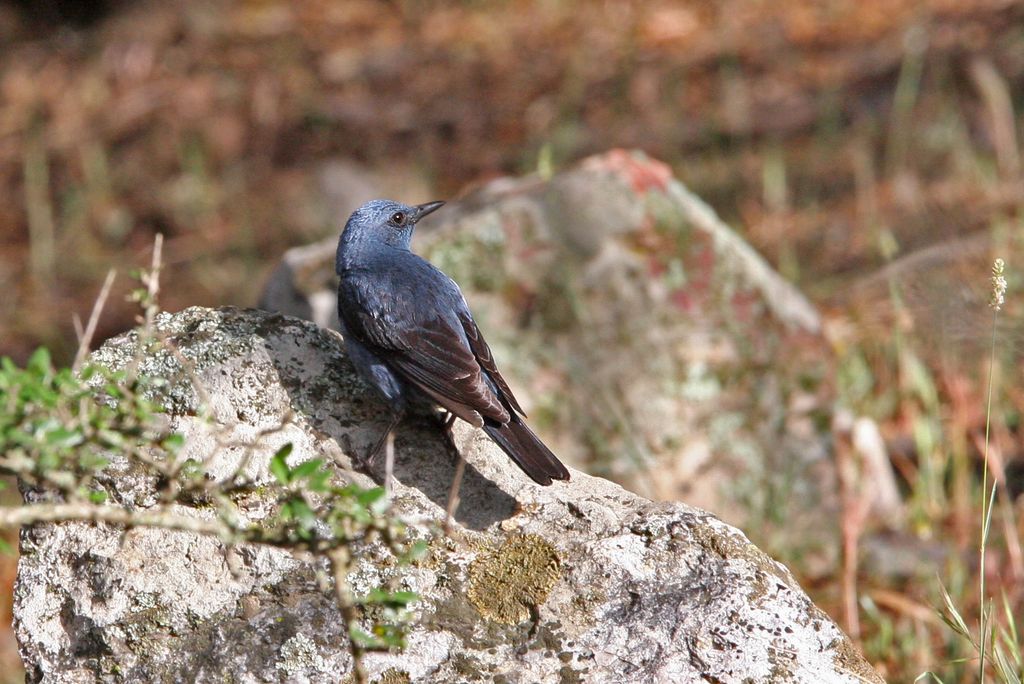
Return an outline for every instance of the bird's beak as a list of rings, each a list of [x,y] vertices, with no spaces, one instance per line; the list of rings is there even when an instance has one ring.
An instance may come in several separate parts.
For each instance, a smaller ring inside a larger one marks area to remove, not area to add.
[[[446,203],[443,201],[434,201],[414,206],[415,212],[414,218],[416,222],[425,216],[435,211]]]

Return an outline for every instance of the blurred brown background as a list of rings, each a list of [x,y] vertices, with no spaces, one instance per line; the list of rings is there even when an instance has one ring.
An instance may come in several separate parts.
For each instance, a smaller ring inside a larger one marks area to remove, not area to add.
[[[1024,102],[1024,3],[1001,0],[865,0],[672,2],[510,0],[489,2],[275,0],[193,1],[0,2],[0,288],[0,353],[21,362],[40,344],[67,362],[77,346],[72,317],[86,318],[108,268],[120,270],[98,332],[101,339],[133,324],[129,271],[146,263],[155,233],[166,236],[162,307],[255,303],[266,275],[284,250],[337,232],[353,202],[377,188],[408,202],[453,197],[488,178],[566,165],[592,152],[636,146],[662,161],[827,312],[831,342],[851,382],[866,381],[852,408],[878,421],[901,479],[909,523],[898,544],[922,544],[921,558],[939,558],[924,582],[912,572],[873,579],[867,562],[860,606],[864,652],[892,681],[908,681],[930,668],[949,681],[971,681],[972,669],[951,663],[968,653],[937,620],[936,567],[968,614],[978,615],[971,559],[980,507],[977,436],[984,422],[984,371],[992,318],[984,303],[993,246],[1013,267],[1024,199],[1019,143]],[[1004,407],[994,434],[1012,476],[1021,407],[1018,319],[1012,305],[1000,321]],[[1010,496],[990,585],[1020,608],[1019,501]],[[936,431],[935,455],[948,462],[927,498],[920,493],[922,415]],[[803,579],[816,600],[839,619],[838,575],[805,573]],[[912,349],[936,395],[918,392],[904,352]],[[9,673],[18,661],[9,642],[2,654]],[[896,329],[906,331],[904,347],[891,346]],[[4,563],[2,580],[9,586],[14,564]]]

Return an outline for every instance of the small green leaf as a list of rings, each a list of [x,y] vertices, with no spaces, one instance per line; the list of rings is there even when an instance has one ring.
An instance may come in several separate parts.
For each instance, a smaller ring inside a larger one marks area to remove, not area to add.
[[[374,588],[360,601],[365,604],[377,604],[392,608],[404,608],[413,602],[417,601],[419,597],[415,592],[409,591],[400,591],[390,592],[380,588]]]
[[[81,444],[84,440],[84,436],[78,430],[70,430],[63,426],[57,426],[45,433],[45,442],[49,445],[58,448],[70,448]]]
[[[355,490],[354,495],[359,504],[367,508],[373,508],[374,504],[386,499],[385,497],[386,493],[383,487],[376,487],[367,489],[359,489]]]
[[[102,445],[106,447],[119,448],[125,444],[125,436],[123,433],[116,430],[101,428],[98,433],[98,437]]]
[[[103,469],[110,463],[109,459],[102,455],[87,452],[80,455],[80,463],[83,468],[94,471],[98,471]]]
[[[181,476],[187,479],[200,479],[203,475],[203,470],[202,465],[198,460],[189,458],[184,462],[181,468]]]
[[[270,471],[279,482],[283,485],[287,485],[291,480],[291,470],[287,464],[286,460],[292,451],[293,447],[292,443],[287,443],[278,449],[271,459],[269,465]]]
[[[405,648],[405,632],[403,628],[397,625],[387,624],[376,624],[373,629],[374,633],[377,637],[380,644],[380,648]]]
[[[106,492],[102,490],[91,490],[88,494],[89,501],[95,504],[101,504],[106,503],[108,497]]]
[[[179,433],[171,433],[162,439],[162,445],[164,449],[173,453],[177,453],[185,443],[185,436]]]
[[[314,458],[300,464],[291,470],[291,478],[293,481],[307,478],[313,475],[319,471],[323,464],[323,460],[318,458]]]
[[[349,630],[352,640],[358,645],[363,648],[372,649],[379,648],[381,644],[380,640],[376,637],[368,633],[356,626],[351,626]]]
[[[287,500],[281,505],[280,516],[283,521],[289,521],[294,520],[298,525],[297,533],[303,539],[310,539],[312,536],[312,531],[316,523],[316,517],[314,512],[304,500],[297,496]]]
[[[368,633],[356,626],[351,626],[349,631],[353,641],[361,647],[367,650],[387,650],[391,648],[405,648],[405,636],[404,631],[401,627],[394,625],[374,625],[373,634]]]
[[[44,378],[48,376],[52,368],[51,355],[46,347],[40,347],[33,352],[28,361],[26,367],[27,371],[37,378]]]
[[[108,395],[110,399],[117,400],[125,398],[125,392],[117,383],[109,382],[103,388],[103,392]]]
[[[316,517],[309,505],[299,497],[293,497],[281,505],[281,520],[294,520],[304,527],[312,527],[316,522]]]
[[[310,529],[315,525],[316,519],[314,512],[306,502],[299,498],[291,500],[291,512],[293,517],[306,529]]]
[[[332,474],[330,470],[324,469],[313,474],[309,479],[307,485],[308,489],[314,492],[321,493],[327,492],[329,489],[329,484]]]
[[[61,465],[62,461],[59,455],[50,451],[39,453],[36,461],[37,467],[40,472],[47,472],[53,470]]]
[[[944,603],[945,611],[940,613],[940,617],[949,627],[962,636],[970,640],[972,644],[975,643],[971,632],[957,609],[953,600],[943,584],[940,581],[939,586],[942,597]]]
[[[402,560],[406,562],[411,562],[419,559],[423,557],[429,548],[427,541],[423,540],[416,540],[406,551]]]

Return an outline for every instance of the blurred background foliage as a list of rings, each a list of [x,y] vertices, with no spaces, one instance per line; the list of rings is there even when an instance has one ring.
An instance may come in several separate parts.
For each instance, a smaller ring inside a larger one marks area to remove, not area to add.
[[[0,3],[0,270],[0,353],[21,362],[41,343],[69,361],[77,345],[72,316],[85,317],[110,266],[126,271],[145,262],[155,233],[166,235],[163,307],[255,303],[263,280],[284,249],[337,232],[350,199],[370,186],[411,202],[452,197],[489,178],[566,165],[583,156],[614,147],[637,147],[666,162],[769,260],[822,307],[836,358],[839,402],[877,422],[900,480],[906,527],[888,547],[882,534],[861,550],[856,615],[843,612],[840,574],[804,571],[799,558],[786,558],[817,601],[858,638],[869,659],[892,681],[908,681],[930,669],[949,682],[976,678],[970,648],[939,621],[939,574],[968,621],[979,616],[976,568],[987,370],[995,362],[999,383],[991,442],[1008,495],[1000,496],[987,568],[990,591],[1024,614],[1020,426],[1024,397],[1020,375],[1021,315],[1011,300],[999,318],[996,357],[988,356],[993,314],[986,307],[988,266],[996,253],[1007,258],[1012,291],[1021,231],[1021,113],[1024,109],[1024,3],[1002,0],[629,1],[499,0],[492,2],[280,0],[155,2],[143,0],[9,0]],[[100,325],[100,339],[133,324],[129,278],[120,277]],[[0,655],[6,673],[16,672],[17,655],[6,631]],[[892,568],[910,545],[917,566]],[[0,580],[9,587],[15,564],[2,562]]]

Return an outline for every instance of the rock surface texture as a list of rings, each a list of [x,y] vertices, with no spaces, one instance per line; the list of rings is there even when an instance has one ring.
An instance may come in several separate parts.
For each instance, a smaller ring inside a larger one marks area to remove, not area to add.
[[[432,536],[427,560],[399,571],[370,552],[360,559],[352,579],[353,590],[366,590],[391,572],[404,572],[406,586],[421,595],[406,651],[366,655],[371,681],[458,682],[880,682],[840,629],[806,596],[786,569],[752,545],[743,534],[707,513],[681,504],[653,503],[605,480],[574,472],[571,482],[536,487],[480,432],[459,423],[453,439],[468,463],[453,537]],[[38,525],[23,532],[15,599],[16,629],[31,682],[345,682],[351,667],[339,611],[317,577],[322,566],[277,549],[243,545],[226,551],[218,540],[188,533],[82,524]],[[171,379],[163,400],[176,428],[186,435],[185,455],[202,459],[217,449],[213,473],[228,473],[245,457],[258,480],[270,483],[266,464],[278,446],[293,442],[293,462],[319,456],[337,464],[339,477],[369,485],[370,477],[350,472],[344,445],[365,450],[386,421],[381,407],[353,372],[337,336],[299,319],[249,310],[194,308],[158,318],[157,324],[193,368],[185,373],[178,357],[164,353],[144,357],[142,371]],[[394,501],[402,516],[414,526],[441,519],[454,466],[453,453],[432,415],[422,414],[405,420],[397,432]],[[143,508],[154,504],[153,483],[116,471],[104,482],[112,502]],[[135,355],[135,336],[130,333],[107,343],[94,357],[103,364],[119,368]],[[266,503],[255,497],[239,504],[239,515],[256,522],[267,515]],[[202,395],[213,420],[195,416]],[[182,510],[198,517],[209,514],[200,507]]]

